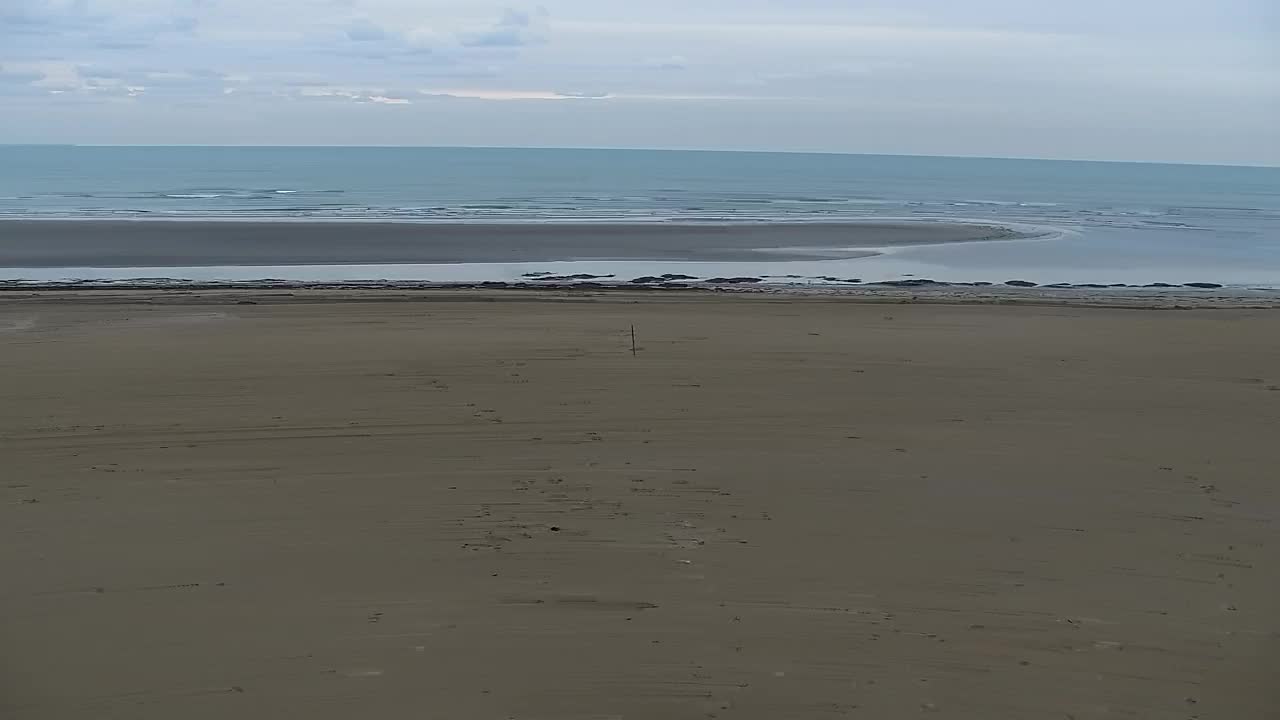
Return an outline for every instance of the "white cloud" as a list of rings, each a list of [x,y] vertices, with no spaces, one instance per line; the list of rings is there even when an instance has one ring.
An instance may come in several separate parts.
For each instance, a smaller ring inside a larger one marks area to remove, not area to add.
[[[355,88],[318,85],[302,86],[297,92],[298,97],[310,99],[337,99],[350,101],[358,103],[367,103],[385,105],[408,105],[412,103],[407,94],[393,91],[385,88],[372,89],[368,88]]]
[[[468,47],[519,47],[546,41],[549,22],[549,12],[542,6],[530,12],[508,8],[503,11],[501,18],[486,30],[461,34],[459,38],[462,45]]]
[[[454,88],[450,89],[426,89],[418,90],[419,94],[431,97],[481,100],[504,101],[536,100],[553,101],[593,99],[607,99],[609,94],[592,94],[568,93],[544,90],[527,90],[474,88],[466,89]]]
[[[87,78],[82,75],[79,68],[76,64],[64,61],[37,61],[33,62],[5,63],[4,67],[6,74],[13,74],[30,78],[29,83],[33,87],[51,91],[73,91],[89,88],[90,84],[112,79],[106,78]]]

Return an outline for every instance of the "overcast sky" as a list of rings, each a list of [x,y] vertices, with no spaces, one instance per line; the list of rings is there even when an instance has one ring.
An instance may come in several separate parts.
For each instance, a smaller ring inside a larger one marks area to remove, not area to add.
[[[1280,0],[542,0],[538,3],[443,0],[0,0],[0,142],[483,145],[657,147],[1014,156],[1280,165]]]

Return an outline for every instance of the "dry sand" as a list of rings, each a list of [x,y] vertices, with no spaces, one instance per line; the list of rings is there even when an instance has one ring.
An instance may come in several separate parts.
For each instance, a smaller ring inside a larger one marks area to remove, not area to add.
[[[1265,310],[1157,311],[1047,307],[876,305],[831,298],[422,294],[406,301],[318,302],[320,294],[293,297],[149,294],[154,303],[91,294],[0,298],[3,480],[0,484],[0,717],[7,719],[690,718],[1276,718],[1279,657],[1280,313]],[[641,351],[628,351],[634,322]]]

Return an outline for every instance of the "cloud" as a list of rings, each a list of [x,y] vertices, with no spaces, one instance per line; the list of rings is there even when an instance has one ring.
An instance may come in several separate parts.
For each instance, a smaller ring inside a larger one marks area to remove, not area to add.
[[[38,61],[34,62],[6,63],[0,67],[0,81],[10,85],[23,85],[38,93],[92,97],[140,97],[145,94],[167,97],[212,97],[221,94],[229,79],[225,74],[207,70],[180,71],[135,69],[121,70],[107,66],[79,64],[65,61]]]
[[[43,73],[29,66],[22,66],[14,64],[0,64],[0,82],[11,84],[30,85],[40,80],[44,77]]]
[[[298,92],[298,97],[306,99],[318,99],[341,100],[359,103],[390,105],[408,105],[413,104],[406,93],[384,89],[350,88],[323,86],[310,86],[301,88]]]
[[[367,20],[362,20],[354,23],[346,29],[346,34],[347,38],[354,42],[380,42],[386,40],[388,36],[387,31],[375,24]]]
[[[48,94],[48,90],[35,85],[44,78],[44,74],[34,69],[14,66],[0,65],[0,97],[35,96],[43,96]]]
[[[686,70],[689,66],[689,61],[682,55],[672,55],[666,57],[656,58],[652,58],[641,63],[640,66],[645,69],[668,70]]]
[[[136,87],[145,87],[148,96],[158,99],[181,98],[188,99],[216,97],[224,92],[230,82],[225,74],[214,71],[198,69],[183,71],[157,70],[142,70],[123,73],[119,78],[122,83]]]
[[[428,27],[416,27],[406,30],[393,30],[366,20],[354,24],[345,30],[345,39],[348,43],[333,50],[338,54],[377,59],[412,58],[416,56],[430,55],[438,50],[448,48],[449,39]]]
[[[438,32],[428,27],[423,26],[414,28],[404,33],[403,38],[405,46],[411,51],[420,52],[430,52],[438,48],[445,46],[448,42],[447,38]]]
[[[198,18],[191,16],[180,16],[172,19],[169,23],[169,29],[176,33],[183,34],[190,34],[195,32],[199,26],[199,22]]]
[[[713,141],[751,147],[800,137],[807,144],[846,148],[935,150],[949,143],[960,153],[990,128],[1002,129],[981,151],[1025,154],[1033,140],[1065,154],[1087,146],[1068,131],[1124,155],[1128,144],[1104,140],[1129,128],[1148,128],[1153,139],[1172,126],[1198,129],[1205,148],[1250,146],[1274,154],[1274,119],[1280,110],[1280,57],[1275,50],[1280,23],[1275,0],[1076,0],[1071,3],[1029,3],[1016,0],[697,0],[11,0],[0,0],[0,82],[4,95],[0,142],[18,138],[76,142],[80,134],[107,133],[222,137],[215,119],[263,118],[244,125],[245,139],[272,137],[276,114],[312,112],[318,138],[327,121],[350,138],[342,105],[413,105],[410,113],[360,113],[364,119],[440,111],[418,127],[424,141],[456,135],[495,144],[546,143],[553,137],[630,144],[694,142],[689,131],[715,123]],[[817,130],[825,116],[885,118],[875,134]],[[204,102],[209,122],[202,126],[165,120],[166,112]],[[733,119],[748,104],[772,126]],[[78,122],[48,122],[76,101]],[[304,87],[325,90],[310,103],[299,93]],[[1186,156],[1182,142],[1168,145],[1170,156]],[[434,94],[475,102],[429,102]],[[499,100],[538,100],[495,109]]]
[[[518,47],[545,42],[549,17],[549,13],[546,8],[540,6],[533,13],[525,12],[509,8],[505,9],[500,19],[484,32],[466,33],[459,35],[459,43],[465,47]]]
[[[85,78],[76,64],[63,61],[40,61],[32,62],[4,63],[4,75],[20,78],[32,87],[49,92],[65,92],[91,88],[98,84],[114,84],[114,79]]]
[[[424,22],[435,18],[420,16],[401,19],[388,14],[361,13],[344,24],[340,32],[341,43],[328,50],[335,54],[372,60],[393,60],[410,61],[425,55],[440,54],[456,59],[492,48],[517,48],[544,43],[548,35],[548,10],[539,7],[531,11],[506,8],[497,20],[480,30],[467,29],[470,24],[457,21],[452,23]]]
[[[137,50],[147,48],[151,46],[150,42],[139,39],[111,39],[95,42],[94,47],[106,50]]]
[[[514,100],[561,100],[566,99],[558,93],[550,91],[529,90],[493,89],[476,88],[472,89],[423,89],[418,92],[426,97],[505,101]]]
[[[122,72],[103,67],[89,66],[82,66],[77,68],[80,76],[84,78],[108,80],[119,80],[125,76]]]
[[[83,53],[88,50],[137,51],[153,46],[162,36],[190,36],[197,32],[201,22],[193,12],[203,6],[199,0],[142,0],[125,6],[120,0],[0,0],[0,53],[51,56],[59,51]],[[131,7],[145,8],[142,12],[126,11]]]
[[[87,0],[5,0],[4,6],[0,8],[0,37],[7,35],[54,35],[85,30],[102,21],[106,17],[91,13]]]
[[[531,90],[470,88],[466,89],[419,89],[419,94],[429,97],[493,101],[615,101],[704,102],[780,100],[784,98],[764,98],[754,95],[655,93],[631,93]]]
[[[613,97],[609,92],[571,92],[539,90],[466,88],[464,89],[422,89],[417,92],[422,95],[430,97],[498,101],[542,100],[547,101],[589,100],[604,100]]]
[[[555,94],[563,99],[579,99],[592,100],[607,99],[613,96],[607,92],[594,92],[572,91],[563,91]]]

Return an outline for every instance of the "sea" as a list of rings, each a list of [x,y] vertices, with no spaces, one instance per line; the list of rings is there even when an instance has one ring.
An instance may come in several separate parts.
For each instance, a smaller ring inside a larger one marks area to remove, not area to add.
[[[1040,230],[1029,240],[886,248],[875,257],[799,263],[761,261],[694,268],[701,273],[803,278],[852,274],[873,280],[928,278],[946,282],[1002,281],[1015,277],[1038,283],[1219,283],[1230,286],[1280,288],[1280,168],[913,156],[583,149],[341,147],[182,147],[0,146],[0,234],[5,219],[205,220],[455,222],[829,223],[875,219],[977,222]],[[307,280],[507,280],[547,273],[585,272],[620,277],[676,269],[669,262],[580,260],[570,262],[184,268],[5,268],[0,261],[0,280],[114,279],[163,277],[200,280],[273,278]]]

